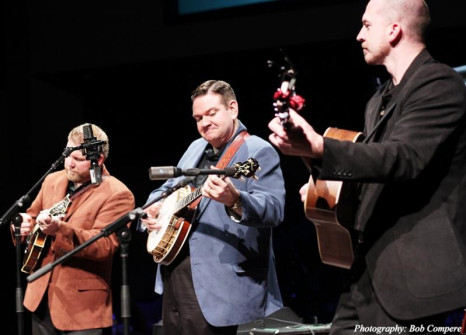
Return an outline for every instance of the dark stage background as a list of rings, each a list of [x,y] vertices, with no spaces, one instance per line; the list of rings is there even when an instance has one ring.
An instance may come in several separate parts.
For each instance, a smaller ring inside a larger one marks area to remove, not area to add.
[[[365,103],[380,82],[387,78],[382,68],[366,66],[356,37],[366,1],[289,1],[271,5],[261,5],[178,18],[162,1],[138,1],[117,3],[52,1],[39,3],[4,3],[4,37],[6,49],[2,64],[3,79],[0,94],[1,107],[0,125],[2,154],[0,188],[0,214],[4,212],[33,186],[63,151],[68,130],[84,122],[96,123],[108,132],[111,148],[107,166],[111,173],[127,184],[135,194],[137,206],[142,206],[150,191],[162,183],[148,179],[148,167],[161,165],[175,165],[189,143],[198,136],[191,114],[190,93],[200,83],[209,79],[222,79],[231,83],[237,94],[241,118],[251,133],[268,138],[267,122],[273,117],[272,96],[279,84],[278,71],[266,67],[267,60],[281,61],[280,47],[286,52],[298,71],[297,91],[308,100],[304,114],[321,133],[329,126],[361,130]],[[282,156],[282,165],[287,187],[286,220],[275,231],[275,250],[279,277],[284,303],[307,323],[331,321],[346,271],[321,264],[318,254],[314,226],[305,218],[298,192],[309,176],[298,158]],[[151,325],[160,319],[160,298],[153,291],[156,266],[146,249],[146,235],[134,231],[129,252],[129,275],[132,312],[131,324],[134,334],[150,334]],[[430,0],[433,24],[429,37],[430,51],[437,59],[454,67],[466,64],[466,38],[465,1]],[[2,225],[0,232],[3,267],[1,300],[5,311],[1,315],[2,334],[16,334],[15,281],[15,253],[7,223]],[[114,286],[116,322],[119,322],[120,259],[115,260]]]

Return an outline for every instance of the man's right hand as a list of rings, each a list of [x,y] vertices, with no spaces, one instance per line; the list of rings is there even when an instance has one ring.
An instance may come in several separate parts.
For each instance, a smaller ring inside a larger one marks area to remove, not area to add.
[[[141,219],[142,224],[149,230],[147,231],[157,231],[161,229],[162,225],[162,224],[158,222],[157,218],[158,218],[159,211],[162,206],[162,202],[157,202],[143,210],[147,213],[147,217],[143,219]]]

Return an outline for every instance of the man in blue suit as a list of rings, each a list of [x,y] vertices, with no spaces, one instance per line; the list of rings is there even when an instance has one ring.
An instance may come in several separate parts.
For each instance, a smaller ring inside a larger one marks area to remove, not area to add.
[[[214,175],[196,177],[193,183],[202,193],[202,198],[191,221],[191,228],[186,240],[173,262],[157,267],[156,292],[163,295],[163,328],[165,334],[236,334],[238,325],[262,318],[283,307],[276,275],[272,245],[272,228],[281,223],[284,215],[285,191],[278,153],[268,142],[256,136],[249,136],[244,125],[238,119],[238,104],[233,90],[229,84],[223,81],[209,80],[200,85],[191,95],[193,115],[201,137],[192,143],[182,157],[177,166],[182,169],[195,168],[208,169],[225,160],[225,156],[231,156],[228,165],[246,161],[250,158],[257,160],[261,169],[257,174],[258,180],[251,178],[242,180]],[[164,223],[158,213],[163,213],[163,202],[157,202],[145,209],[148,215],[142,222],[141,226],[150,232],[162,230]],[[148,203],[178,183],[183,177],[170,179],[149,195]],[[236,146],[236,151],[230,148]]]

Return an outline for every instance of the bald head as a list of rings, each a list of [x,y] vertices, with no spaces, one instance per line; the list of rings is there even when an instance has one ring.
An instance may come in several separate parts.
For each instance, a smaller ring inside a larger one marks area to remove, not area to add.
[[[403,27],[403,32],[405,36],[413,41],[423,43],[424,41],[426,30],[430,22],[430,12],[428,6],[424,0],[370,0],[368,5],[373,5],[377,7],[382,16],[386,19],[387,23],[400,22]]]

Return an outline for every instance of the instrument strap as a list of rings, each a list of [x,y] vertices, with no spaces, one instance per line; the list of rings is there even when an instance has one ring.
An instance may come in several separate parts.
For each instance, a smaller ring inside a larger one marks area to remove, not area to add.
[[[250,135],[246,130],[244,130],[237,134],[237,135],[220,159],[216,166],[216,168],[220,169],[224,169],[229,163],[234,155],[244,142]],[[192,203],[189,207],[192,208],[196,208],[202,198],[202,196],[201,196]]]
[[[96,185],[92,183],[90,181],[88,182],[83,184],[74,190],[73,191],[69,191],[65,197],[62,201],[63,201],[67,198],[68,198],[70,202],[67,207],[66,210],[67,213],[68,211],[68,210],[74,200],[75,199],[82,194],[87,190],[95,186],[97,186]],[[102,177],[105,178],[105,177],[106,176]]]
[[[216,168],[220,169],[224,169],[228,164],[241,145],[242,145],[247,137],[249,137],[249,133],[245,130],[242,130],[236,137],[228,148],[226,152],[224,153],[219,161],[216,166]]]
[[[74,190],[75,191],[71,191],[67,194],[69,195],[72,200],[81,194],[86,190],[92,186],[93,186],[90,181],[88,182],[83,184]]]

